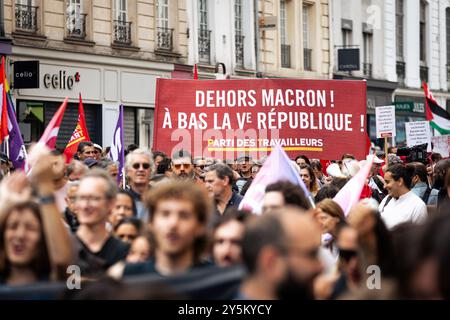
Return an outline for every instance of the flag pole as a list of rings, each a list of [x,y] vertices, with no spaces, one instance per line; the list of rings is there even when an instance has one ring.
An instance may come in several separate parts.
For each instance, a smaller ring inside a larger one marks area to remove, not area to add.
[[[5,137],[5,139],[6,153],[8,160],[8,168],[9,166],[10,153],[9,146],[9,135]],[[8,175],[10,175],[10,170],[8,170]]]
[[[123,182],[122,189],[124,189],[125,191],[126,187],[126,182],[125,171],[123,167],[122,169],[122,184]]]

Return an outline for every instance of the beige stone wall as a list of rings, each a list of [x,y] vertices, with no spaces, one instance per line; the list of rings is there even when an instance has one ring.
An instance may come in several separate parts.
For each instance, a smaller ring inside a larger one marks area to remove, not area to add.
[[[87,14],[86,23],[86,37],[81,41],[72,41],[67,39],[66,20],[66,14],[67,0],[35,0],[34,4],[38,9],[38,29],[36,33],[17,32],[15,25],[15,0],[4,0],[4,13],[5,32],[7,36],[13,38],[13,44],[17,46],[31,46],[66,51],[118,56],[149,60],[162,60],[177,63],[187,63],[187,40],[186,35],[187,25],[186,0],[169,0],[170,11],[169,15],[170,27],[174,29],[173,36],[173,54],[165,55],[155,54],[156,42],[156,0],[128,0],[128,19],[131,23],[131,36],[132,42],[130,46],[113,46],[113,0],[84,0],[82,12]]]
[[[282,67],[281,58],[280,11],[280,0],[259,0],[259,12],[260,16],[273,16],[277,17],[277,29],[271,30],[261,30],[260,33],[259,63],[261,72],[266,76],[305,78],[326,79],[330,77],[330,52],[329,11],[328,0],[286,0],[287,22],[286,26],[288,43],[291,47],[291,64],[290,68]],[[303,59],[303,35],[302,31],[303,13],[303,4],[310,6],[310,20],[309,24],[310,32],[310,46],[313,51],[312,58],[312,71],[308,71],[304,70]]]

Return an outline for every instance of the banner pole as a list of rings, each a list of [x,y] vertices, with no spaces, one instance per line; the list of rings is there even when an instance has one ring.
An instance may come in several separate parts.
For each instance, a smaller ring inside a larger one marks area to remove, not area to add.
[[[384,139],[385,159],[386,165],[388,165],[388,149],[387,142],[388,144],[388,139],[386,136]]]
[[[125,191],[126,187],[126,182],[125,171],[123,167],[122,169],[122,184],[123,182],[122,189],[124,189]]]

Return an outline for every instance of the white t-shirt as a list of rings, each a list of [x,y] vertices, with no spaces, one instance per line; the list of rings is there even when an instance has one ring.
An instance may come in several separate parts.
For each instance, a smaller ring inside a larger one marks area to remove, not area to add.
[[[414,193],[414,192],[410,191],[405,194],[399,197],[398,199],[392,198],[389,202],[385,208],[385,204],[389,196],[385,197],[382,201],[379,207],[380,212],[382,218],[386,225],[388,229],[392,229],[397,225],[405,222],[420,223],[424,222],[427,217],[427,208],[424,202]]]

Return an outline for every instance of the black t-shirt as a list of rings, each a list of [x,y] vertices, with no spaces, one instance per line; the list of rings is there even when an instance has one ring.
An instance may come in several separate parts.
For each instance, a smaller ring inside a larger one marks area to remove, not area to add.
[[[100,251],[96,252],[92,252],[83,242],[77,235],[78,240],[82,246],[82,250],[85,255],[92,255],[102,260],[102,268],[105,270],[119,261],[124,260],[128,254],[130,247],[130,245],[112,236],[107,239]]]
[[[153,257],[149,261],[141,263],[126,264],[123,274],[123,276],[137,275],[144,274],[150,274],[155,273],[153,274],[161,275],[156,269],[155,265],[155,261]],[[205,260],[200,262],[196,263],[190,267],[187,271],[196,270],[196,269],[215,265],[211,261]]]

